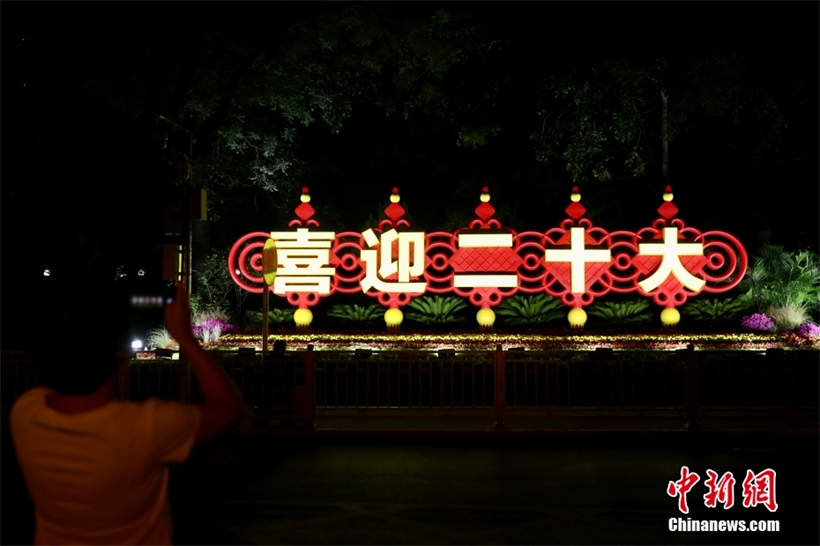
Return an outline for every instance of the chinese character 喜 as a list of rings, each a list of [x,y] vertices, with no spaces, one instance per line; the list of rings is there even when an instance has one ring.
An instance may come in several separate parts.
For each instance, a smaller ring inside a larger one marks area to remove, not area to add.
[[[297,228],[296,232],[271,232],[271,238],[275,240],[278,264],[273,287],[275,294],[285,294],[293,292],[314,292],[321,295],[330,294],[330,278],[335,274],[335,269],[328,265],[331,243],[335,237],[335,232],[320,232],[310,231],[306,228]]]

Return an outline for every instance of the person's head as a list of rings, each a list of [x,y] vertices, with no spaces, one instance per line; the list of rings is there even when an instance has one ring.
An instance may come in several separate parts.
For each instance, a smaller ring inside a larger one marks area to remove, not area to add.
[[[128,350],[129,312],[126,295],[115,283],[113,269],[98,255],[83,255],[79,253],[70,268],[68,260],[62,260],[63,266],[56,269],[32,304],[38,306],[33,315],[41,318],[31,326],[40,342],[34,347],[34,355],[43,373],[43,382],[61,394],[80,395],[94,393],[115,373],[123,352]]]

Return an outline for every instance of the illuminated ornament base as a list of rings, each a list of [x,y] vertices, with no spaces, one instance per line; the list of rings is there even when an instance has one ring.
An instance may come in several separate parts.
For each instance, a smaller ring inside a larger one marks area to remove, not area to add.
[[[477,323],[482,327],[488,328],[493,326],[495,319],[496,315],[494,311],[490,308],[482,308],[477,312],[476,317]]]
[[[401,310],[397,308],[390,308],[385,311],[384,315],[384,319],[387,327],[392,328],[396,328],[402,323],[403,319],[403,314]]]
[[[669,307],[663,310],[660,315],[661,321],[664,326],[674,326],[678,324],[680,320],[680,313],[677,309]]]
[[[574,308],[569,311],[568,316],[568,321],[571,327],[576,328],[583,328],[587,320],[587,313],[581,308]]]
[[[308,327],[311,323],[313,318],[313,314],[311,310],[307,308],[299,308],[294,311],[293,317],[294,323],[299,327]]]

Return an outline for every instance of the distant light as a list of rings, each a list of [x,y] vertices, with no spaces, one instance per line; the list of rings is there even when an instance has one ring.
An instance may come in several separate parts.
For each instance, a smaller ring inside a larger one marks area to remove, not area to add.
[[[141,269],[137,271],[137,276],[141,277],[145,276],[145,270]]]
[[[138,339],[134,339],[131,343],[131,349],[136,351],[141,349],[142,347],[143,349],[143,344],[142,340]]]
[[[118,278],[123,279],[121,278],[125,278],[127,277],[127,273],[120,273],[118,276]]]
[[[43,276],[45,277],[49,277],[51,276],[51,272],[50,269],[44,269],[43,272]]]

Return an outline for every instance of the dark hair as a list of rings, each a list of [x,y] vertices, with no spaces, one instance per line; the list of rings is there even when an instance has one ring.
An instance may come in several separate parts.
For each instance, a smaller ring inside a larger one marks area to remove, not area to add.
[[[39,343],[33,349],[33,355],[42,373],[42,382],[63,394],[90,394],[100,388],[115,372],[119,361],[117,354],[128,350],[129,314],[126,292],[115,283],[113,268],[98,256],[76,256],[72,269],[64,266],[52,277],[32,304],[43,310],[42,318],[30,326],[38,332]]]
[[[97,297],[89,297],[87,302],[70,301],[53,325],[53,334],[45,340],[42,347],[35,351],[43,372],[43,382],[63,394],[91,394],[100,388],[115,372],[119,363],[118,354],[128,350],[128,320],[122,305],[111,301],[102,301]]]

